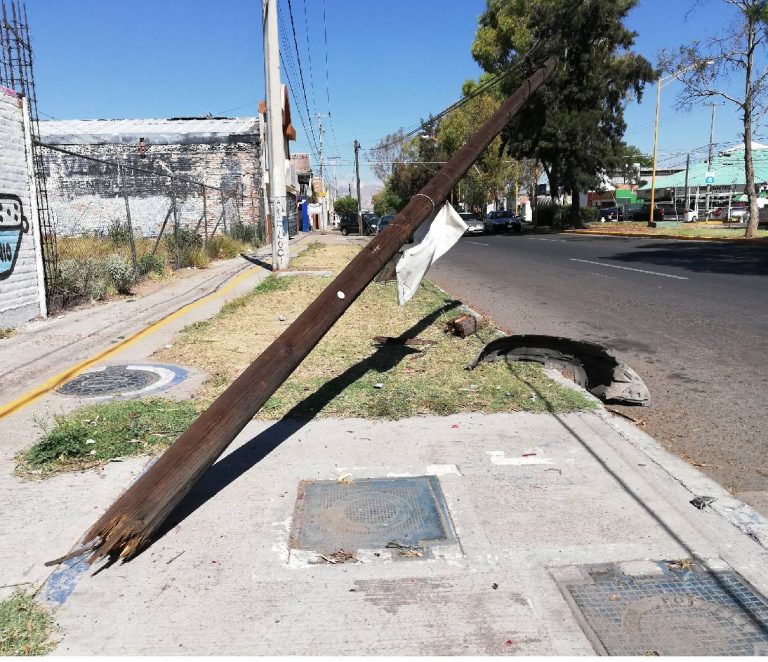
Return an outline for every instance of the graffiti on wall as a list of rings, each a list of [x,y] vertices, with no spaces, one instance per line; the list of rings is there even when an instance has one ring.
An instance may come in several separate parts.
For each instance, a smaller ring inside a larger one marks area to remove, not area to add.
[[[18,196],[0,193],[0,280],[6,279],[13,273],[18,256],[23,234],[29,231],[29,222],[24,216],[21,200]]]

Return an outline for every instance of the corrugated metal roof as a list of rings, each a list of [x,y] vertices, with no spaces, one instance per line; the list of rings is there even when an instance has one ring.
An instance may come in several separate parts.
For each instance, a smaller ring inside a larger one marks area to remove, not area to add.
[[[746,181],[744,162],[744,147],[742,143],[724,151],[713,157],[711,169],[715,175],[715,181],[714,186],[743,186]],[[753,142],[753,160],[756,185],[768,183],[768,146]],[[691,164],[688,173],[688,187],[707,187],[706,174],[710,169],[705,161]],[[681,172],[670,175],[656,178],[655,189],[672,188],[681,188],[685,186],[686,173],[684,168]],[[651,190],[650,177],[648,181],[640,190]]]
[[[252,140],[259,135],[259,123],[257,117],[245,118],[188,118],[156,119],[108,119],[86,120],[52,120],[40,121],[41,142],[61,145],[72,144],[136,143],[142,136],[148,144],[186,144],[232,142],[232,136],[247,136]]]

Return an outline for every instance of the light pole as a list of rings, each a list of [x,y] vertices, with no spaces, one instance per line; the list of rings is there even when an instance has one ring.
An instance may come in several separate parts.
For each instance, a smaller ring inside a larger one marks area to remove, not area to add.
[[[705,60],[707,61],[695,63],[680,69],[665,77],[659,77],[657,81],[657,90],[655,119],[652,172],[649,225],[653,224],[654,216],[655,192],[656,167],[657,163],[657,149],[659,124],[660,96],[662,87],[673,80],[679,75],[697,67],[707,66],[713,63],[713,60]]]

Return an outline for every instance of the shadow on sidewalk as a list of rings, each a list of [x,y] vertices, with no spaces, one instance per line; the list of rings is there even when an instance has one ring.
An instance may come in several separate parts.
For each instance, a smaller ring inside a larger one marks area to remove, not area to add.
[[[312,420],[323,407],[371,370],[383,373],[393,369],[407,356],[420,351],[402,344],[393,343],[381,346],[372,354],[327,382],[319,389],[295,405],[283,418],[218,461],[209,469],[171,514],[157,534],[141,552],[146,551],[156,539],[160,538],[266,457],[282,443]],[[454,300],[446,300],[445,304],[434,311],[396,338],[401,341],[416,337],[444,314],[459,306],[461,302]]]
[[[588,441],[578,434],[575,429],[566,422],[563,415],[558,413],[540,390],[532,383],[514,374],[511,369],[512,362],[508,360],[506,364],[514,378],[523,382],[542,399],[546,406],[548,411],[561,425],[587,452],[629,497],[633,500],[646,512],[687,555],[703,568],[707,567],[706,560],[699,556],[671,526],[667,524],[663,516],[646,503],[591,446]],[[735,591],[725,582],[721,579],[717,572],[709,572],[711,576],[722,591],[729,595],[741,609],[742,616],[748,620],[751,625],[763,633],[768,635],[768,628],[753,612],[745,603],[744,596],[740,593]],[[701,655],[707,655],[706,647],[702,647]]]

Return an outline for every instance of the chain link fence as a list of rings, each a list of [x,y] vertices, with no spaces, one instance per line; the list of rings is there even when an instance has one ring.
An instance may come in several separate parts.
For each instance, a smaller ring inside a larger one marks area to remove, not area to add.
[[[142,278],[164,278],[174,270],[187,267],[205,268],[212,259],[233,258],[266,243],[266,229],[261,209],[258,183],[231,176],[219,188],[175,173],[159,159],[145,163],[136,159],[109,160],[50,145],[43,145],[52,225],[55,232],[58,270],[50,298],[55,308],[67,307],[84,301],[102,299],[112,292],[128,294]]]

